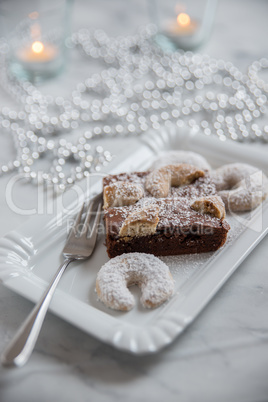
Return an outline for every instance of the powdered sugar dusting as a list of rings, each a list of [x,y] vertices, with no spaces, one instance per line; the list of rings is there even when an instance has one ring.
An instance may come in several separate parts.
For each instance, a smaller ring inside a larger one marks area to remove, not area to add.
[[[169,266],[170,270],[176,281],[177,289],[180,289],[185,282],[205,264],[208,262],[215,253],[211,252],[210,253],[196,254],[192,254],[176,256],[159,257],[163,262]]]
[[[129,215],[137,213],[146,208],[151,204],[156,206],[159,208],[158,217],[159,219],[156,230],[163,230],[171,233],[177,230],[185,233],[185,234],[192,230],[196,230],[197,232],[205,230],[212,230],[212,228],[217,228],[220,224],[220,220],[212,215],[194,211],[191,207],[191,200],[184,197],[175,197],[156,199],[152,197],[143,198],[134,205],[127,207],[110,208],[104,212],[109,218],[111,232],[115,235],[118,235],[123,222],[127,219]]]
[[[118,310],[128,310],[132,309],[135,303],[133,296],[127,287],[136,284],[140,287],[142,292],[141,301],[143,306],[149,308],[158,306],[173,295],[174,291],[174,282],[167,265],[158,258],[152,255],[143,253],[130,253],[123,254],[112,259],[103,265],[97,276],[96,284],[96,288],[99,298],[103,302],[109,307]]]
[[[177,187],[194,182],[197,178],[202,177],[205,175],[204,171],[192,165],[179,163],[181,164],[167,165],[153,171],[147,176],[145,184],[146,190],[152,195],[157,198],[167,197],[170,192],[171,187]]]
[[[130,197],[130,196],[134,197],[138,199],[142,197],[143,193],[143,190],[141,185],[137,183],[133,182],[123,181],[119,181],[111,184],[112,185],[110,186],[115,188],[115,197],[120,199]]]
[[[226,247],[232,245],[239,236],[247,227],[248,223],[252,217],[251,213],[244,214],[236,215],[227,214],[227,220],[231,227],[228,233],[227,241],[223,247],[215,253],[216,252],[175,256],[159,257],[164,263],[168,265],[173,276],[176,282],[176,290],[179,291],[186,282],[195,274],[204,268],[217,256],[221,253],[226,252]]]

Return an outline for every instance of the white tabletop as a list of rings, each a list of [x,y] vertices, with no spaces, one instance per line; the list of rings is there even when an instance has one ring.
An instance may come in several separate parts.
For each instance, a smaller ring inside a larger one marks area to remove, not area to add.
[[[189,328],[166,349],[154,355],[140,357],[121,352],[100,342],[53,315],[48,314],[32,357],[23,369],[0,369],[0,402],[63,401],[111,401],[122,400],[131,402],[144,401],[206,401],[263,402],[268,400],[268,324],[267,315],[268,303],[267,236],[254,250]],[[267,26],[268,3],[260,0],[226,0],[219,3],[213,35],[201,51],[213,57],[231,61],[243,71],[255,60],[268,55]],[[114,0],[89,1],[77,0],[74,5],[73,30],[82,27],[92,28],[100,26],[112,34],[134,32],[137,25],[148,22],[149,18],[145,0],[132,1]],[[2,350],[32,307],[31,303],[0,285],[0,350]],[[0,232],[1,236],[30,218],[17,214],[6,205],[6,187],[10,177],[0,177],[1,190],[0,198],[1,218]],[[62,91],[70,89],[77,80],[78,66],[73,59],[67,72],[57,79],[57,88],[54,81],[47,84],[46,90],[56,95],[59,87]],[[16,188],[18,204],[30,207],[36,204],[33,187],[29,184],[20,183]],[[12,148],[5,139],[1,139],[0,157],[5,161],[6,146],[12,154]],[[0,105],[13,104],[1,94]]]

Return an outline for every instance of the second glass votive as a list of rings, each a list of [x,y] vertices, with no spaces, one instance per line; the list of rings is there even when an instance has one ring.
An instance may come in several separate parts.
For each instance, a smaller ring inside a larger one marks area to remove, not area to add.
[[[20,79],[26,79],[32,82],[39,82],[56,75],[62,71],[66,62],[66,49],[65,42],[66,38],[70,33],[70,14],[71,0],[47,0],[43,1],[25,0],[22,3],[15,0],[5,0],[1,2],[0,11],[1,24],[4,29],[4,34],[7,40],[9,48],[8,56],[8,60],[11,73]]]
[[[189,50],[193,50],[205,43],[209,36],[213,25],[217,4],[217,0],[171,0],[168,2],[164,2],[160,0],[149,0],[150,12],[152,22],[158,27],[158,35],[156,36],[156,40],[160,46],[166,50],[173,50],[177,49]]]

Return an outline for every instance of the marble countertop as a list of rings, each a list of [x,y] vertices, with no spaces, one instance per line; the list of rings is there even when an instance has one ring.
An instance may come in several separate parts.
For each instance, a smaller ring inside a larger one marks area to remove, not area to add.
[[[154,355],[140,357],[121,352],[98,341],[50,313],[47,316],[32,357],[23,369],[0,369],[0,402],[33,402],[62,401],[66,402],[107,401],[126,401],[131,402],[158,401],[239,402],[264,402],[268,400],[268,384],[267,380],[268,364],[268,281],[267,258],[268,236],[254,250],[188,329],[167,348]],[[243,72],[251,62],[268,54],[267,29],[268,2],[260,0],[226,0],[219,3],[214,30],[210,40],[201,50],[213,57],[233,61]],[[77,0],[74,5],[73,29],[80,27],[97,27],[96,21],[101,21],[102,27],[112,34],[134,32],[137,20],[142,24],[148,22],[149,18],[145,1],[102,0],[98,1]],[[17,295],[0,284],[0,351],[7,344],[16,329],[32,308],[32,303]],[[27,217],[18,216],[7,207],[5,193],[8,177],[1,177],[0,209],[1,213],[1,236],[25,221]],[[22,200],[31,188],[21,186],[17,190]],[[1,95],[0,104],[4,105],[8,100]],[[64,84],[64,73],[59,79],[59,85]],[[47,87],[53,91],[53,81]],[[75,68],[72,74],[75,83]],[[102,18],[105,9],[106,18]],[[1,158],[5,155],[1,149]]]

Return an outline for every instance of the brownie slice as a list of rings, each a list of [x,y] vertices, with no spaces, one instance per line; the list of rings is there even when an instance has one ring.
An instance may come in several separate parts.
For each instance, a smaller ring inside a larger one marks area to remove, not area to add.
[[[193,183],[179,187],[172,187],[167,198],[156,198],[152,196],[146,191],[145,184],[146,177],[151,172],[137,172],[130,174],[124,173],[105,177],[103,181],[103,187],[108,186],[113,183],[124,182],[136,183],[144,188],[144,196],[133,205],[125,206],[111,207],[106,209],[104,215],[106,230],[106,239],[107,253],[111,258],[124,253],[133,252],[143,252],[161,256],[200,253],[214,251],[221,247],[226,241],[228,231],[230,228],[227,222],[223,219],[219,219],[210,215],[194,211],[190,206],[196,198],[207,196],[216,195],[216,188],[208,173],[194,181]],[[119,231],[128,217],[143,209],[150,204],[157,208],[159,219],[154,234],[142,235],[122,236]]]
[[[133,206],[127,207],[110,208],[105,211],[106,239],[107,252],[110,258],[123,253],[134,252],[143,252],[153,254],[157,256],[188,254],[208,252],[217,250],[225,243],[228,231],[230,228],[226,221],[218,219],[207,214],[205,215],[194,211],[190,206],[190,201],[183,197],[170,198],[154,200],[153,203],[159,206],[159,220],[156,231],[153,235],[145,236],[121,237],[119,233],[123,223],[130,213],[142,205],[142,200]]]

